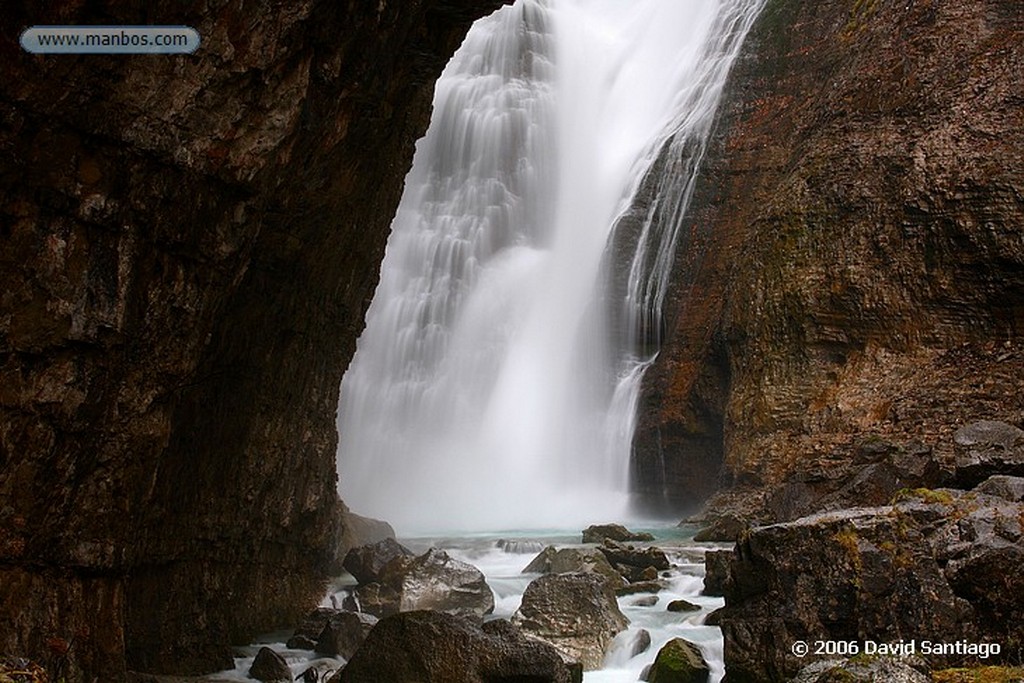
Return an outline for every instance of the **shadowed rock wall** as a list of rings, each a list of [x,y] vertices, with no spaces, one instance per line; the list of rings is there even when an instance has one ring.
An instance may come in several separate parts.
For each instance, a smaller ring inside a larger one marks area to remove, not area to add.
[[[1024,421],[1024,405],[1017,379],[1024,369],[1024,126],[1024,15],[1014,0],[871,0],[847,1],[769,0],[734,70],[702,180],[685,229],[692,245],[677,256],[675,284],[667,306],[667,342],[646,380],[634,452],[637,489],[650,498],[668,498],[679,507],[698,506],[716,485],[744,487],[754,497],[795,472],[831,458],[847,459],[856,434],[872,433],[902,444],[916,442],[942,459],[955,427],[978,418]]]
[[[114,0],[106,2],[8,3],[2,17],[0,101],[0,614],[0,650],[41,659],[73,681],[121,681],[127,666],[152,671],[197,672],[231,664],[225,645],[291,619],[318,599],[341,532],[335,470],[337,392],[375,285],[387,233],[417,137],[426,129],[434,81],[473,20],[503,3],[464,0],[252,2],[201,1],[178,5]],[[186,24],[198,28],[204,42],[193,56],[31,56],[16,46],[22,28],[36,24]]]

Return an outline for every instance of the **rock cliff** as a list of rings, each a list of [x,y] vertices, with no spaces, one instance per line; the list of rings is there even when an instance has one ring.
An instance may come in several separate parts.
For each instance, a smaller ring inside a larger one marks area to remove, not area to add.
[[[158,672],[198,672],[230,665],[226,645],[303,614],[319,596],[342,530],[336,490],[334,417],[340,380],[354,349],[415,141],[427,124],[434,81],[473,20],[502,4],[500,0],[258,3],[204,0],[171,6],[114,0],[100,3],[9,3],[2,17],[0,104],[0,609],[0,650],[37,658],[71,681],[123,681],[126,667]],[[198,28],[203,46],[192,56],[31,56],[16,46],[22,28],[38,24],[185,24]]]
[[[738,499],[754,500],[773,485],[832,460],[849,461],[865,433],[886,439],[898,447],[946,460],[956,428],[979,418],[1022,424],[1024,411],[1018,378],[1024,373],[1024,229],[1024,17],[1015,1],[768,0],[734,70],[685,231],[692,245],[678,254],[667,310],[666,343],[644,386],[634,453],[637,488],[647,498],[695,508],[718,487],[731,487],[742,495],[716,500],[722,507]]]

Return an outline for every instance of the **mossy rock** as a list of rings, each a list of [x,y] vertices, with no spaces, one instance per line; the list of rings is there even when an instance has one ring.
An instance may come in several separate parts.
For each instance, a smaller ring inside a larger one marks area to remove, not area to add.
[[[661,648],[652,666],[647,679],[649,683],[705,683],[709,680],[710,670],[698,647],[692,643],[680,638],[675,638]]]
[[[667,611],[672,612],[689,612],[700,611],[701,607],[700,606],[686,600],[678,599],[670,602],[667,607]]]
[[[931,676],[933,683],[1017,683],[1024,680],[1024,667],[985,666],[973,668],[957,668],[931,672]]]

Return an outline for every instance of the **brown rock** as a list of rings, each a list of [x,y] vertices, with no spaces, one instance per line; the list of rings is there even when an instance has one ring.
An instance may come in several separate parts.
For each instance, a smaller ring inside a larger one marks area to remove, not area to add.
[[[350,612],[339,612],[330,616],[317,638],[314,649],[317,654],[332,657],[340,656],[346,660],[350,659],[366,638],[379,619],[369,614]]]
[[[665,299],[663,346],[645,378],[634,445],[637,486],[648,498],[692,509],[722,484],[771,490],[789,475],[830,457],[849,462],[859,436],[870,431],[889,443],[921,442],[942,463],[953,457],[952,432],[983,415],[1023,427],[1019,380],[1024,371],[1020,300],[1024,285],[1024,207],[1017,199],[1024,186],[1024,112],[1017,101],[1024,29],[1013,0],[913,4],[821,2],[771,1],[756,22],[733,72],[687,218],[688,243],[676,253],[673,284]],[[655,199],[632,208],[644,216]]]
[[[262,647],[258,652],[249,671],[249,676],[263,683],[292,683],[294,679],[290,670],[283,657],[268,647]]]
[[[652,547],[639,548],[631,545],[624,545],[606,539],[598,549],[608,560],[614,566],[621,566],[641,569],[652,568],[656,570],[668,570],[671,565],[665,553],[658,548]]]
[[[217,1],[174,6],[112,0],[101,4],[68,2],[5,7],[0,86],[0,196],[0,418],[3,459],[0,477],[0,600],[4,613],[0,641],[34,657],[47,655],[47,636],[74,640],[65,670],[70,681],[124,682],[126,656],[133,668],[156,672],[203,673],[231,666],[230,644],[296,619],[316,605],[338,549],[339,523],[335,463],[338,387],[355,345],[415,144],[428,122],[434,81],[474,19],[496,9],[501,0],[366,4],[325,0],[245,6]],[[196,54],[158,58],[27,54],[13,42],[25,26],[36,24],[184,24],[196,27],[204,42]]]
[[[631,531],[622,525],[618,524],[606,524],[604,525],[591,525],[582,532],[582,543],[601,543],[607,539],[617,542],[638,541],[654,541],[654,536],[646,532],[636,533]]]
[[[725,586],[728,580],[729,566],[733,556],[733,551],[729,550],[710,551],[705,554],[705,570],[703,595],[718,596],[724,595]]]

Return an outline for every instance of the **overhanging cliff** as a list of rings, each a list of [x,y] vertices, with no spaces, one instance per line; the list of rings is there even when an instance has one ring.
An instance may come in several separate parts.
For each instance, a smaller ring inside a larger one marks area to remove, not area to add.
[[[746,486],[754,497],[798,471],[849,458],[853,442],[866,433],[943,454],[956,427],[977,418],[1024,421],[1024,404],[1016,378],[1024,374],[1024,138],[1024,16],[1012,0],[934,2],[769,0],[732,74],[718,126],[686,226],[692,245],[677,255],[674,287],[667,304],[667,342],[645,381],[634,454],[637,490],[648,497],[694,508],[719,486]]]
[[[182,9],[118,0],[101,3],[52,3],[43,14],[27,2],[4,7],[0,99],[0,613],[0,650],[42,659],[72,680],[122,681],[126,665],[150,671],[203,671],[228,665],[226,645],[294,617],[319,597],[340,529],[335,469],[337,391],[360,330],[414,145],[428,122],[433,83],[473,20],[498,7],[502,1],[426,0],[412,2],[192,3]],[[194,56],[30,56],[16,45],[22,28],[37,24],[185,24],[197,27],[204,44]]]

